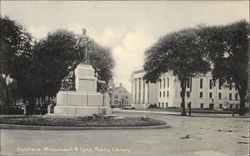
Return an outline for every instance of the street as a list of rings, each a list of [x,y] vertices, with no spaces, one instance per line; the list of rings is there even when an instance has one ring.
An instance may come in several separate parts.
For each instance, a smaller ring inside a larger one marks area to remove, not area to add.
[[[163,120],[169,124],[172,128],[160,129],[132,130],[103,130],[63,131],[55,131],[15,130],[11,130],[1,129],[1,155],[80,155],[101,156],[105,155],[112,156],[137,156],[141,155],[154,156],[229,156],[248,156],[249,138],[249,131],[248,127],[249,123],[249,118],[234,118],[229,116],[221,117],[194,117],[160,114],[146,113],[140,112],[142,113],[132,112],[115,112],[114,115],[129,116],[146,116],[157,119]]]

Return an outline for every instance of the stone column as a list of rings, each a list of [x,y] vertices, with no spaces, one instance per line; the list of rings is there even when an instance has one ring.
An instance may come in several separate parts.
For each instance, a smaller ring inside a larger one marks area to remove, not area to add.
[[[145,106],[147,106],[148,102],[148,83],[147,85],[146,81],[144,81],[145,85]]]
[[[140,91],[141,95],[141,98],[140,103],[143,104],[143,94],[144,90],[143,85],[143,80],[144,79],[140,78],[141,79],[140,84],[141,82],[141,93]]]
[[[139,78],[137,78],[136,83],[136,89],[137,87],[136,96],[136,104],[139,104]]]
[[[134,103],[134,79],[132,77],[131,83],[132,97],[132,107]]]
[[[136,104],[136,91],[137,93],[136,86],[136,80],[137,79],[133,78],[132,83],[132,95],[133,99],[132,103],[135,104]]]

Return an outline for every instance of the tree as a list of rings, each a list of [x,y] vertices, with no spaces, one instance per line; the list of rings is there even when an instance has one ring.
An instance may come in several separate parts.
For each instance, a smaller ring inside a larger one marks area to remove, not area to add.
[[[1,32],[0,36],[1,38],[1,51],[0,55],[1,61],[1,74],[2,86],[5,90],[6,96],[6,104],[9,105],[10,101],[8,84],[6,83],[8,78],[12,78],[17,79],[19,74],[25,75],[27,67],[27,60],[31,55],[31,35],[25,31],[25,29],[19,24],[14,21],[9,19],[8,17],[3,17],[5,18],[0,17],[0,22]]]
[[[152,82],[156,82],[163,73],[168,72],[172,72],[174,76],[178,78],[180,82],[182,103],[181,104],[182,110],[181,115],[186,115],[185,108],[185,101],[186,83],[189,78],[196,77],[202,74],[206,74],[210,70],[210,66],[209,61],[204,57],[206,56],[202,47],[199,45],[201,40],[194,29],[188,29],[166,35],[161,38],[149,49],[145,52],[146,56],[146,59],[144,67],[146,73],[144,77],[148,83],[148,81]]]
[[[63,30],[59,30],[53,33],[49,33],[47,37],[39,42],[35,44],[34,49],[35,59],[39,67],[39,71],[38,77],[41,81],[40,84],[42,84],[40,91],[40,95],[44,97],[45,96],[55,96],[59,90],[61,85],[61,81],[67,74],[67,68],[72,65],[74,61],[80,62],[79,57],[79,51],[73,49],[73,47],[76,42],[76,38],[74,33]],[[90,56],[90,61],[91,63],[97,71],[100,79],[107,82],[112,78],[112,69],[114,65],[113,59],[108,48],[103,48],[93,41],[89,46]]]
[[[113,75],[112,70],[115,64],[109,48],[104,48],[97,44],[98,43],[92,42],[90,46],[90,61],[93,66],[97,72],[98,74],[98,78],[103,81],[104,81],[108,84],[111,79],[112,79]],[[99,92],[101,88],[100,87],[98,83],[98,90]],[[109,88],[107,88],[108,86],[106,85],[105,89],[104,87],[103,89],[107,90]]]
[[[75,60],[77,59],[77,55],[76,51],[72,48],[75,42],[76,42],[75,35],[71,32],[69,32],[65,30],[58,30],[58,31],[51,33],[48,34],[46,38],[36,43],[33,50],[34,54],[34,60],[36,64],[37,68],[37,72],[33,73],[36,78],[40,80],[38,84],[40,89],[40,91],[38,94],[39,98],[40,96],[45,98],[47,96],[51,97],[56,95],[56,94],[60,88],[61,84],[61,80],[67,75],[67,70],[68,66],[72,65]]]
[[[249,31],[249,23],[243,20],[243,21],[236,22],[228,25],[223,26],[205,27],[201,27],[199,34],[201,37],[204,48],[206,52],[209,56],[209,58],[213,63],[214,67],[212,71],[213,79],[215,80],[219,80],[220,83],[225,83],[227,87],[234,85],[238,91],[240,98],[240,107],[239,114],[242,115],[245,113],[245,99],[247,87],[247,83],[248,57],[248,48],[250,32]]]

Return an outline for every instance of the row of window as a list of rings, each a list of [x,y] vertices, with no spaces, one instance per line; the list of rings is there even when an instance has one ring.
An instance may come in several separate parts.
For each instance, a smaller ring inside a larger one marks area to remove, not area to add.
[[[209,89],[214,89],[212,88],[216,87],[216,83],[211,79],[209,81]],[[204,88],[203,87],[203,79],[200,79],[200,89]],[[219,90],[222,88],[222,83],[219,82],[219,88],[218,86]],[[232,85],[230,85],[229,88],[229,90],[232,90]]]
[[[218,98],[221,99],[222,99],[222,93],[218,93]],[[209,94],[209,98],[213,98],[213,95],[211,91]],[[232,93],[229,93],[229,100],[232,100]],[[234,98],[235,96],[235,98],[233,99],[238,100],[238,94],[235,94]],[[200,98],[203,98],[203,92],[200,92]]]
[[[159,93],[159,97],[163,97],[161,96],[165,97],[169,97],[170,95],[169,96],[169,91],[166,92],[166,95],[164,90],[163,92],[161,92]],[[162,96],[162,94],[163,94],[163,95]]]
[[[120,90],[117,92],[122,93],[126,93],[126,91],[122,91]]]
[[[116,104],[120,103],[118,104],[128,104],[128,101],[126,100],[122,101],[114,100],[114,103]]]
[[[128,99],[128,96],[126,95],[121,95],[121,99],[122,98]],[[118,97],[118,95],[114,95],[114,98],[117,99]]]
[[[168,103],[167,102],[165,103],[161,102],[163,103],[158,103],[158,107],[161,108],[168,108]]]
[[[167,78],[167,80],[165,78],[163,79],[163,83],[161,79],[159,80],[160,81],[160,88],[164,87],[163,88],[166,88],[166,84],[167,84],[167,88],[169,88],[169,78]],[[166,82],[168,82],[166,83]]]
[[[209,98],[213,98],[213,93],[211,92],[209,92]],[[222,93],[218,93],[218,98],[221,99],[222,99]],[[232,97],[232,93],[229,93],[229,100],[233,100]],[[190,95],[190,92],[188,91],[187,90],[186,95],[189,99]],[[233,99],[238,100],[238,94],[236,93],[234,97],[236,97]],[[203,98],[203,92],[200,92],[200,98]],[[180,95],[181,97],[181,93],[180,91]],[[160,93],[161,95],[161,92]]]
[[[161,108],[168,108],[168,103],[167,102],[165,103],[161,102],[163,103],[158,103],[158,107]],[[238,104],[234,105],[236,104],[230,104],[229,107],[231,109],[235,108],[236,109],[240,108],[239,107],[239,105]],[[214,104],[209,104],[207,107],[207,108],[212,109],[214,109]],[[206,106],[203,102],[202,104],[201,102],[200,107],[202,109],[206,108]],[[223,109],[223,104],[219,104],[219,109]]]
[[[209,81],[209,89],[213,89],[213,87],[216,87],[216,83],[211,79]],[[192,86],[192,78],[189,78],[186,84],[186,87],[189,88]],[[165,77],[163,80],[163,82],[162,81],[160,78],[160,88],[164,88],[166,87],[165,83],[166,85],[165,81]],[[203,79],[200,79],[200,89],[204,88],[203,87]],[[169,88],[169,78],[167,78],[167,88]],[[223,84],[219,83],[219,89],[221,89],[222,85]],[[230,85],[229,88],[229,90],[232,90],[232,85]],[[162,82],[163,84],[163,85],[162,87]]]
[[[214,109],[214,104],[209,104],[208,108],[210,109]],[[201,109],[205,108],[205,104],[203,103],[201,103],[200,106]],[[219,109],[223,109],[223,104],[219,104]],[[231,109],[233,109],[234,104],[230,104],[229,107]],[[239,106],[237,103],[235,106],[235,109],[238,109],[239,107]]]

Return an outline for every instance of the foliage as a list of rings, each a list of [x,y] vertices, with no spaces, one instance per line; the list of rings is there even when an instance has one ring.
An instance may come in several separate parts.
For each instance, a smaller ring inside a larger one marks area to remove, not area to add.
[[[1,74],[2,86],[5,91],[5,97],[6,101],[5,102],[8,106],[10,102],[10,91],[9,84],[5,83],[12,78],[21,82],[22,79],[27,76],[28,72],[29,72],[28,69],[30,65],[30,58],[32,57],[31,46],[31,38],[30,34],[26,32],[22,26],[14,21],[9,19],[8,17],[3,17],[5,18],[0,17],[0,21],[1,33],[0,35],[1,39],[1,52],[0,56],[1,60]],[[21,92],[19,91],[23,89],[21,89],[19,84],[24,84],[24,82],[20,83],[18,83],[17,88],[18,92],[14,93],[17,97]]]
[[[51,97],[56,95],[61,85],[61,81],[68,73],[67,68],[72,65],[75,60],[79,61],[79,51],[74,50],[73,46],[76,42],[76,38],[74,33],[63,30],[58,30],[52,33],[49,33],[46,38],[38,42],[32,43],[32,37],[26,32],[22,26],[6,17],[4,18],[0,18],[1,34],[1,86],[3,86],[5,95],[1,99],[7,99],[5,103],[9,103],[9,96],[12,95],[29,101],[30,105],[34,108],[35,99],[41,97],[45,98],[46,96]],[[90,46],[90,55],[91,63],[97,71],[99,76],[98,79],[108,82],[112,77],[112,69],[114,65],[114,61],[108,48],[103,48],[93,41]],[[13,78],[13,83],[15,80],[15,86],[10,89],[10,85],[6,83],[8,78]]]
[[[101,46],[94,42],[92,42],[90,46],[90,61],[93,66],[97,72],[98,74],[98,79],[104,81],[108,84],[111,79],[112,79],[113,75],[112,70],[114,66],[114,61],[110,51],[110,49],[101,47]],[[98,84],[98,90],[100,90],[100,86]],[[107,90],[107,86],[106,84],[106,87],[106,88],[103,89]]]
[[[68,66],[72,65],[74,61],[80,62],[79,58],[80,51],[74,51],[73,46],[76,42],[76,38],[74,33],[64,30],[59,30],[55,32],[48,34],[47,38],[35,44],[34,51],[35,57],[40,67],[40,73],[44,74],[37,75],[41,80],[42,87],[41,90],[41,94],[51,96],[55,96],[60,88],[61,84],[61,80],[68,74],[67,70]],[[90,61],[91,63],[97,71],[100,79],[108,82],[112,77],[112,69],[114,65],[114,62],[110,53],[109,49],[105,49],[93,41],[89,47],[90,55]]]
[[[51,97],[56,95],[56,94],[60,88],[61,84],[61,80],[67,75],[67,70],[68,66],[72,65],[74,61],[78,58],[76,53],[72,47],[76,41],[75,36],[72,32],[69,32],[65,30],[58,30],[58,31],[51,33],[49,33],[47,37],[45,39],[38,42],[34,45],[34,49],[33,50],[35,57],[34,57],[36,64],[37,69],[37,73],[33,73],[36,78],[39,79],[39,85],[40,91],[39,96],[43,97],[47,96]]]
[[[185,97],[186,81],[190,78],[198,76],[206,73],[210,70],[210,66],[209,61],[204,57],[206,56],[203,49],[200,45],[201,40],[194,29],[187,29],[174,33],[168,34],[158,40],[151,48],[146,51],[146,61],[144,67],[146,73],[144,77],[147,81],[156,82],[163,73],[168,72],[172,72],[174,76],[175,76],[180,80],[180,84],[182,89],[181,93],[182,99],[182,115],[185,115]]]
[[[14,21],[11,20],[7,17],[1,18],[0,16],[0,21],[1,33],[0,38],[1,36],[1,73],[6,75],[10,75],[11,77],[15,76],[17,70],[21,68],[18,65],[18,63],[23,61],[23,57],[27,57],[30,56],[31,48],[31,38],[30,34],[26,32],[22,26]]]
[[[240,21],[227,25],[223,26],[205,27],[201,27],[199,33],[202,39],[203,45],[212,62],[213,62],[214,68],[212,71],[213,77],[216,81],[217,78],[221,83],[225,83],[229,86],[234,85],[239,92],[241,102],[240,107],[240,114],[243,115],[244,113],[246,91],[247,89],[247,80],[248,58],[248,46],[250,33],[249,32],[249,23],[245,21]]]

